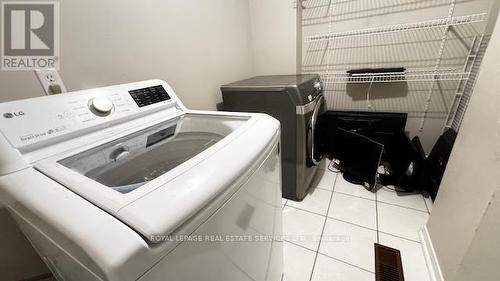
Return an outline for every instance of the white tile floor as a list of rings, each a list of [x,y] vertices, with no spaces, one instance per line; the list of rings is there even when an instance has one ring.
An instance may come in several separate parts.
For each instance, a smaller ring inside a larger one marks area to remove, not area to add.
[[[284,244],[285,252],[284,281],[352,281],[375,280],[374,270],[374,242],[400,249],[402,256],[404,274],[407,281],[430,281],[419,238],[418,232],[425,224],[432,208],[432,201],[419,194],[398,194],[388,188],[379,188],[375,194],[360,186],[351,184],[344,180],[342,175],[329,171],[324,163],[314,183],[315,187],[301,203],[283,199],[283,221],[286,240]]]

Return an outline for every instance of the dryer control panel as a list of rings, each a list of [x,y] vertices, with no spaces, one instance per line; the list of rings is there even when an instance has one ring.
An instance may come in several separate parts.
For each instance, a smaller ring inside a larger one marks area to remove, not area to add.
[[[151,80],[147,81],[81,91],[63,94],[16,101],[0,104],[0,130],[14,148],[25,149],[32,145],[85,130],[86,134],[103,126],[107,126],[170,108],[180,111],[185,109],[168,84],[159,80]]]

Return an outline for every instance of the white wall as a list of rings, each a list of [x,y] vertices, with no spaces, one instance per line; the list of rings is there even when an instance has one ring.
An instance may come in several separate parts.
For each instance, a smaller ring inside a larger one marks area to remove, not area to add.
[[[490,204],[479,225],[467,251],[460,264],[454,280],[459,281],[482,280],[498,280],[500,276],[500,254],[500,226],[499,222],[500,216],[500,195],[498,188],[496,192],[492,197]]]
[[[500,275],[499,259],[500,247],[500,144],[500,69],[498,65],[500,58],[500,26],[498,21],[481,69],[475,90],[469,105],[452,153],[431,215],[427,225],[428,231],[438,259],[445,281],[494,280],[498,280]]]
[[[220,85],[253,75],[253,56],[251,36],[249,4],[248,0],[153,0],[149,1],[111,0],[106,1],[94,0],[83,1],[61,1],[61,66],[60,73],[69,91],[156,78],[167,80],[187,106],[192,109],[216,109],[216,103],[221,101],[219,90]],[[26,240],[14,226],[4,210],[0,209],[0,280],[19,280],[47,271]],[[44,95],[33,72],[0,72],[0,102]]]
[[[124,1],[115,0],[109,1],[87,0],[85,1],[61,1],[61,68],[60,73],[68,89],[75,90],[154,78],[164,79],[169,82],[188,107],[195,109],[215,109],[216,102],[221,101],[219,85],[253,75],[252,46],[250,34],[248,0],[213,0],[209,1],[197,0],[184,1],[180,0]],[[4,101],[33,96],[42,95],[41,89],[32,73],[18,73],[0,72],[0,101]]]
[[[250,10],[251,30],[254,64],[254,75],[293,74],[297,72],[297,13],[293,1],[289,0],[250,0]]]

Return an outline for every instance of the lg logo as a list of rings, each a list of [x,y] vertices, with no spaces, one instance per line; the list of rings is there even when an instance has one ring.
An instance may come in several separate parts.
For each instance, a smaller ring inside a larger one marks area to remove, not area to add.
[[[25,115],[23,111],[17,111],[19,112],[9,113],[11,112],[7,113],[4,113],[3,116],[4,118],[9,119],[16,117],[24,116]]]

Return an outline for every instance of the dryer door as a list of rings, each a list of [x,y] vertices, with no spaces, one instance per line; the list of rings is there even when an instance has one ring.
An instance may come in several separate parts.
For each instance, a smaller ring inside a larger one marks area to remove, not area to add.
[[[317,149],[318,137],[317,139],[318,133],[316,129],[318,124],[318,119],[322,114],[326,112],[326,103],[323,95],[319,95],[316,99],[316,103],[309,123],[307,135],[307,143],[308,163],[311,167],[319,164],[323,157],[323,154]]]

